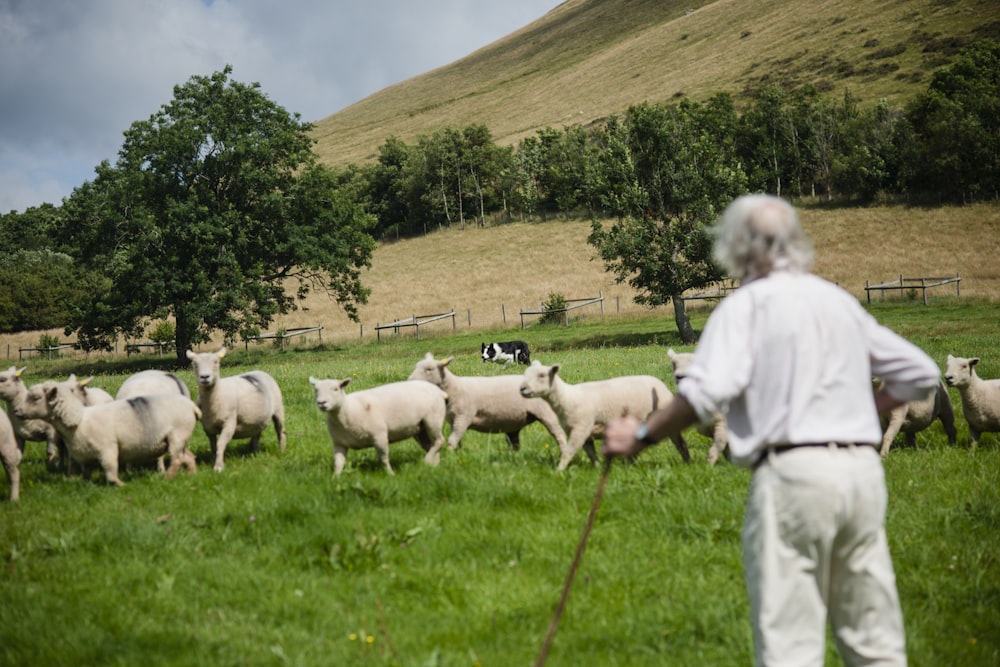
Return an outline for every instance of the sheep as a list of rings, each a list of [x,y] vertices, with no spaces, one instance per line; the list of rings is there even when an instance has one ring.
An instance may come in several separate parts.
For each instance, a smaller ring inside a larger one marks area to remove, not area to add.
[[[957,437],[954,412],[945,384],[941,381],[934,392],[926,398],[905,403],[881,417],[883,432],[880,454],[882,458],[887,457],[896,435],[902,431],[905,435],[905,441],[908,446],[915,446],[917,433],[929,427],[936,419],[940,419],[948,438],[949,444],[955,444]],[[877,391],[884,383],[876,377],[872,387]]]
[[[6,472],[9,484],[10,498],[12,502],[18,501],[19,497],[20,478],[19,465],[22,456],[11,420],[6,413],[0,411],[0,459]]]
[[[142,396],[90,406],[84,405],[69,383],[48,381],[33,386],[15,412],[22,418],[44,419],[52,424],[61,434],[72,459],[84,467],[86,477],[88,464],[96,462],[102,467],[109,485],[124,486],[118,475],[119,464],[142,463],[168,453],[172,459],[165,476],[172,478],[183,464],[192,474],[196,470],[194,457],[188,449],[187,444],[201,415],[200,408],[188,398],[171,395]]]
[[[130,398],[135,396],[162,393],[174,393],[190,398],[190,392],[187,386],[178,378],[174,375],[165,371],[153,369],[138,372],[130,376],[122,384],[115,395],[116,399]]]
[[[196,353],[188,349],[186,354],[194,369],[198,390],[198,404],[202,411],[202,425],[209,439],[212,453],[215,457],[214,471],[221,472],[224,468],[224,455],[227,446],[232,439],[250,438],[250,451],[256,452],[263,432],[271,422],[275,426],[280,451],[285,451],[286,440],[284,404],[280,388],[272,376],[260,370],[256,370],[224,378],[220,376],[220,362],[227,352],[227,347],[222,347],[218,352]]]
[[[714,465],[722,454],[728,454],[728,429],[725,416],[721,413],[716,415],[712,423],[699,423],[696,427],[697,432],[713,440],[707,458],[708,465]],[[671,362],[675,382],[679,382],[685,375],[694,357],[694,353],[677,353],[671,347],[667,352]]]
[[[443,426],[446,416],[446,393],[432,383],[421,381],[402,381],[385,384],[348,394],[342,390],[350,383],[350,379],[320,379],[310,376],[309,381],[314,388],[317,406],[327,415],[327,428],[332,441],[333,451],[334,475],[340,475],[345,467],[347,450],[374,447],[388,475],[394,475],[389,458],[389,444],[414,437],[425,451],[425,462],[435,466],[439,461],[440,451],[444,443]]]
[[[408,379],[427,381],[441,388],[447,395],[447,420],[451,427],[448,442],[449,449],[457,449],[467,429],[489,433],[504,433],[515,452],[519,449],[519,431],[530,423],[540,421],[556,441],[561,451],[565,451],[567,446],[566,436],[552,407],[542,398],[524,398],[519,391],[522,375],[505,375],[485,377],[456,376],[447,367],[453,360],[453,356],[437,361],[429,351],[422,360],[418,362]]]
[[[568,446],[563,450],[557,470],[565,470],[582,447],[593,462],[598,462],[592,438],[602,437],[604,425],[612,418],[631,415],[643,419],[672,398],[672,394],[661,379],[647,375],[620,376],[608,379],[571,384],[563,381],[558,374],[561,365],[545,366],[536,359],[525,371],[519,392],[526,397],[541,397],[551,405],[568,437]],[[685,463],[690,462],[688,449],[682,435],[672,440]]]
[[[0,397],[7,403],[7,413],[14,431],[18,450],[23,453],[26,442],[46,442],[46,450],[47,464],[50,469],[58,469],[61,447],[61,437],[54,427],[46,421],[39,419],[24,419],[17,416],[16,409],[26,398],[28,390],[21,378],[27,367],[18,368],[12,366],[6,371],[0,372]]]
[[[949,386],[957,389],[961,398],[964,418],[968,424],[970,437],[970,448],[974,450],[981,435],[988,432],[995,433],[1000,432],[1000,379],[985,380],[978,377],[974,368],[980,361],[979,357],[966,358],[958,357],[948,354],[946,362],[945,381]]]

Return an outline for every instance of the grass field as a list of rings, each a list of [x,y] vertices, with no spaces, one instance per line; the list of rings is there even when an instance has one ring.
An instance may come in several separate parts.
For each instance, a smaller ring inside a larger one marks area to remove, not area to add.
[[[164,481],[152,470],[130,471],[123,489],[46,472],[41,443],[28,444],[20,503],[0,502],[0,663],[8,665],[524,665],[533,663],[540,650],[596,490],[599,473],[580,456],[566,473],[555,472],[556,448],[539,424],[525,429],[520,452],[512,452],[502,437],[469,432],[461,450],[444,452],[438,468],[426,466],[416,442],[402,442],[391,451],[396,477],[386,476],[372,450],[349,453],[346,474],[332,478],[330,444],[307,377],[353,377],[352,390],[405,378],[425,352],[456,356],[452,370],[463,375],[513,372],[477,360],[479,341],[508,331],[442,332],[420,341],[403,335],[386,341],[297,347],[283,353],[267,346],[234,351],[225,358],[224,375],[258,367],[273,374],[282,386],[288,413],[288,449],[279,454],[272,429],[255,456],[241,442],[229,449],[224,473],[212,473],[206,437],[198,426],[191,444],[199,459],[199,472]],[[671,445],[654,448],[633,465],[615,465],[547,665],[746,665],[752,654],[738,540],[749,473],[724,462],[710,468],[704,462],[709,440],[690,434],[694,463],[685,466]],[[907,628],[912,666],[1000,665],[1000,435],[986,435],[976,451],[967,450],[967,426],[959,416],[959,445],[949,446],[938,423],[920,436],[916,449],[897,444],[886,463],[890,494],[888,526]],[[538,359],[561,363],[568,382],[639,372],[669,377],[666,346],[682,348],[670,318],[588,314],[564,326],[532,326],[523,333]],[[874,315],[918,344],[942,364],[947,353],[982,355],[981,376],[1000,377],[996,307],[988,300],[963,297],[920,306],[902,302],[875,305]],[[140,362],[63,360],[33,363],[27,381],[100,371],[93,383],[112,392]],[[192,372],[183,368],[179,376],[194,390]],[[831,647],[827,664],[839,664]]]

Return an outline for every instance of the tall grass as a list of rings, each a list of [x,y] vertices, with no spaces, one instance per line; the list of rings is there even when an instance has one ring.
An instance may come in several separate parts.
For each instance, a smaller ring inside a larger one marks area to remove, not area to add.
[[[406,377],[425,352],[456,356],[452,369],[464,375],[505,373],[478,360],[480,331],[278,352],[272,348],[235,350],[226,357],[225,374],[261,367],[279,379],[287,403],[289,446],[282,455],[270,430],[253,457],[240,442],[228,452],[225,473],[212,473],[207,441],[199,426],[191,443],[199,459],[199,472],[164,481],[151,469],[131,470],[121,489],[46,472],[42,445],[28,444],[19,504],[0,503],[0,664],[295,665],[523,665],[533,663],[544,639],[600,475],[582,456],[564,473],[554,471],[559,453],[539,425],[528,426],[515,453],[501,436],[468,432],[461,450],[444,452],[440,466],[425,466],[419,445],[409,440],[391,448],[395,477],[385,475],[372,449],[349,453],[345,475],[332,477],[330,442],[307,377],[353,377],[356,389]],[[710,469],[704,462],[709,440],[689,434],[695,462],[684,466],[672,446],[654,448],[632,465],[615,465],[549,658],[549,665],[741,665],[752,661],[748,611],[742,576],[739,534],[749,473],[724,462]],[[897,445],[885,465],[891,494],[888,521],[913,665],[988,665],[1000,661],[1000,532],[1000,436],[987,435],[976,452],[967,451],[968,431],[959,417],[959,446],[949,446],[939,424],[919,436],[916,449]],[[575,319],[569,327],[535,326],[523,332],[537,358],[560,362],[568,382],[632,373],[669,374],[666,346],[683,347],[667,320],[610,316]],[[982,355],[981,375],[1000,377],[995,305],[968,301],[924,307],[901,303],[875,306],[878,318],[908,336],[941,362],[947,353]],[[63,360],[32,365],[29,381],[91,372],[84,362]],[[125,376],[107,363],[93,382],[113,392]],[[694,325],[702,327],[707,311],[697,311]],[[190,369],[180,377],[195,389]]]

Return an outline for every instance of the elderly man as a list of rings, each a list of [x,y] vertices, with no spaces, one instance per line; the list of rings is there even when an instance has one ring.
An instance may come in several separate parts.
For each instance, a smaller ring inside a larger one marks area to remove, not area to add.
[[[793,208],[782,199],[766,195],[748,195],[735,200],[724,213],[716,230],[715,257],[742,285],[718,305],[709,318],[686,377],[679,382],[676,399],[641,423],[634,419],[618,419],[607,426],[603,451],[606,456],[631,456],[697,422],[710,423],[718,413],[727,415],[732,461],[753,470],[743,527],[743,549],[757,665],[823,666],[826,622],[830,623],[838,650],[846,665],[906,665],[903,621],[884,527],[887,493],[881,460],[875,446],[881,439],[879,413],[931,393],[940,379],[937,365],[920,349],[878,323],[849,293],[810,273],[813,251]],[[884,377],[885,386],[873,397],[871,376]]]

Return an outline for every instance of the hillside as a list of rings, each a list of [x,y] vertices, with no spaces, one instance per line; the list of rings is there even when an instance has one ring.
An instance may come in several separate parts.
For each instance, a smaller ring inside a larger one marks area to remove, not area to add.
[[[977,37],[1000,38],[1000,13],[994,0],[886,0],[881,2],[780,0],[770,2],[663,0],[567,0],[540,19],[458,61],[380,91],[316,123],[317,154],[329,165],[359,163],[374,159],[378,147],[391,135],[407,141],[442,126],[487,125],[498,144],[511,144],[541,128],[593,123],[642,102],[668,102],[685,96],[699,101],[719,92],[730,92],[739,101],[763,85],[814,85],[827,94],[841,96],[847,89],[864,105],[882,98],[899,105],[926,87],[931,71],[948,63],[959,47]]]

